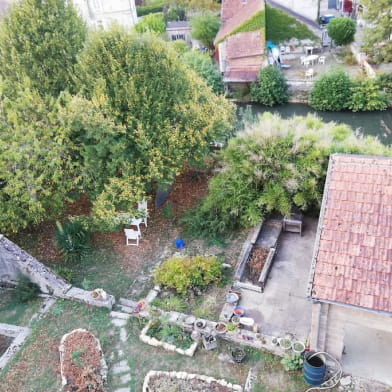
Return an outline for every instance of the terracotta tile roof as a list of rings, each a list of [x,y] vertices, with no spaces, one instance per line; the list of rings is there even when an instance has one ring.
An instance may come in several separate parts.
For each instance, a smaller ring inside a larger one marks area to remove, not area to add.
[[[223,39],[227,35],[237,27],[247,20],[253,15],[257,12],[264,9],[264,0],[247,0],[245,4],[240,0],[224,0],[222,6],[221,11],[221,15],[222,25],[215,39],[215,43],[217,43]]]
[[[243,57],[247,57],[261,55],[264,53],[264,45],[262,45],[262,37],[261,32],[259,29],[258,31],[254,31],[239,33],[234,35],[227,38],[227,56],[228,60]]]
[[[319,224],[319,237],[316,246],[311,275],[310,297],[321,300],[331,301],[384,312],[392,313],[392,158],[369,156],[334,154],[330,160]]]

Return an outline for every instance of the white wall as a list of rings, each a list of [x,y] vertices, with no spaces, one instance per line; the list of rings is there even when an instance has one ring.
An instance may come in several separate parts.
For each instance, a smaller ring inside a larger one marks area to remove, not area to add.
[[[317,17],[318,4],[318,0],[274,0],[276,3],[281,5],[311,20],[316,21]]]
[[[102,27],[106,29],[114,22],[124,27],[129,28],[137,23],[137,17],[135,4],[135,0],[73,0],[73,2],[80,13],[87,23],[89,27]]]

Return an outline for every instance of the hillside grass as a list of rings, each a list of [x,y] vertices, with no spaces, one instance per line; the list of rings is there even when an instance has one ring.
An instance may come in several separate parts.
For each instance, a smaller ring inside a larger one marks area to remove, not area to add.
[[[298,40],[307,39],[315,40],[319,38],[305,25],[283,11],[266,5],[266,40],[271,41],[275,44],[278,44],[296,37]]]

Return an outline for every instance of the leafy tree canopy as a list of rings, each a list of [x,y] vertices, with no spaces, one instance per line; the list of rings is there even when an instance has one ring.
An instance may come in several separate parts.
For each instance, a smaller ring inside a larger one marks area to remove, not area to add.
[[[181,57],[181,61],[195,71],[201,78],[205,80],[206,84],[211,87],[213,92],[216,94],[222,94],[224,90],[222,77],[221,74],[216,66],[212,61],[209,55],[205,53],[198,51],[188,51]]]
[[[94,213],[103,220],[108,220],[118,211],[131,209],[135,198],[141,199],[148,184],[154,183],[171,182],[186,162],[200,161],[208,150],[209,142],[230,129],[234,117],[233,106],[222,97],[217,97],[197,75],[182,65],[173,51],[168,49],[168,44],[155,37],[148,34],[139,35],[127,33],[119,28],[106,32],[96,32],[88,42],[80,58],[79,71],[81,92],[85,97],[98,103],[109,118],[123,130],[115,136],[109,134],[109,138],[97,136],[97,149],[103,143],[113,152],[110,159],[111,175],[106,178],[103,191],[96,197]]]
[[[328,23],[327,28],[328,34],[336,45],[347,45],[353,42],[356,30],[356,25],[354,20],[350,18],[345,17],[343,18],[334,18]]]
[[[363,48],[369,53],[373,60],[378,63],[387,63],[392,61],[392,0],[364,0],[360,2],[364,5],[366,11],[364,15],[366,20],[370,22],[370,27],[367,27],[365,31],[364,42]]]
[[[68,194],[78,181],[77,172],[77,163],[72,160],[70,155],[71,143],[66,130],[58,119],[57,114],[57,107],[58,103],[46,104],[38,92],[27,87],[18,92],[12,101],[3,97],[0,107],[1,122],[0,127],[0,232],[7,233],[16,232],[30,224],[36,224],[49,217],[55,216],[62,208]]]
[[[237,227],[249,227],[256,224],[270,212],[277,211],[283,214],[288,212],[295,206],[303,210],[319,206],[321,201],[329,155],[334,152],[339,152],[384,155],[392,156],[392,148],[384,146],[373,137],[357,138],[347,126],[323,122],[313,115],[284,119],[266,112],[256,123],[247,126],[245,130],[230,140],[228,145],[222,154],[222,171],[210,180],[208,194],[198,207],[184,216],[183,221],[190,233],[207,238],[225,233]]]
[[[284,74],[280,70],[275,67],[271,65],[261,69],[259,73],[258,82],[252,83],[250,92],[251,92],[252,101],[253,100],[268,106],[272,106],[277,104],[281,104],[287,101],[288,97],[288,86]]]
[[[214,39],[219,29],[220,25],[220,21],[217,15],[212,12],[208,12],[204,11],[196,14],[192,17],[190,21],[191,29],[191,36],[195,39],[199,41],[208,48],[212,48]]]
[[[21,0],[13,5],[10,11],[1,22],[0,31],[0,74],[5,82],[8,89],[14,92],[14,87],[27,77],[31,80],[32,86],[42,95],[48,94],[56,97],[62,90],[74,91],[74,66],[76,58],[84,43],[86,35],[86,27],[84,23],[78,16],[70,1],[60,0]]]

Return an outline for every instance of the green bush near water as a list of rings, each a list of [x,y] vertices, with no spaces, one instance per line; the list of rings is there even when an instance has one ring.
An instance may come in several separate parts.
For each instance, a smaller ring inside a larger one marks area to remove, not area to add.
[[[280,70],[273,66],[268,66],[261,69],[258,78],[258,82],[252,83],[250,91],[251,97],[254,101],[268,106],[272,106],[277,104],[281,104],[287,101],[288,97],[288,87],[285,76]]]
[[[210,180],[208,194],[194,210],[188,212],[182,219],[189,233],[200,238],[210,238],[217,235],[224,235],[238,228],[252,227],[269,213],[274,211],[284,214],[290,212],[293,207],[304,210],[319,208],[321,202],[328,163],[329,155],[336,152],[392,156],[392,149],[383,145],[372,137],[356,137],[349,127],[332,123],[324,123],[318,118],[312,115],[284,119],[266,112],[256,123],[248,125],[246,129],[230,140],[228,145],[222,152],[222,171]]]

